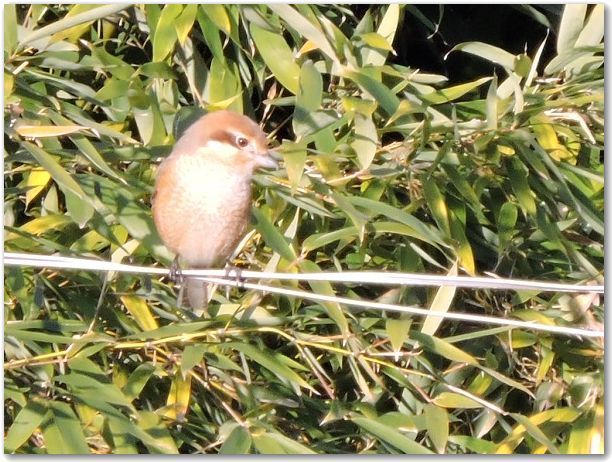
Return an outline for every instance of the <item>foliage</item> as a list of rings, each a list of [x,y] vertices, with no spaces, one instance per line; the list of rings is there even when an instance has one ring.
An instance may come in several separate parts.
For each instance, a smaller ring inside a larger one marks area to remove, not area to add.
[[[279,5],[5,5],[5,250],[94,257],[119,262],[167,266],[172,257],[159,241],[150,218],[150,198],[156,167],[183,128],[204,110],[231,108],[260,120],[284,157],[284,169],[256,175],[254,228],[237,261],[240,266],[283,272],[362,270],[480,274],[568,281],[603,281],[603,6],[566,5],[556,35],[556,57],[543,63],[542,51],[555,37],[547,35],[535,55],[514,55],[484,42],[459,43],[449,53],[476,56],[493,64],[496,72],[453,86],[443,77],[395,63],[393,46],[402,48],[401,24],[426,20],[415,6],[371,6],[357,16],[346,6]],[[218,291],[207,319],[197,319],[176,305],[175,287],[169,281],[131,275],[5,267],[5,451],[23,453],[430,453],[585,453],[603,450],[603,345],[600,341],[407,317],[242,290]],[[476,290],[402,288],[310,282],[300,288],[327,294],[595,328],[602,322],[603,302],[596,296]]]

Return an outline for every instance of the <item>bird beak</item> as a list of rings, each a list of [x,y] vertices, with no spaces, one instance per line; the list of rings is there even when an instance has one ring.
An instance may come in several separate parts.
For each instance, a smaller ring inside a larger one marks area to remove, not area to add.
[[[278,163],[276,159],[279,159],[279,154],[271,150],[269,150],[256,156],[256,164],[260,167],[273,169],[278,167]]]

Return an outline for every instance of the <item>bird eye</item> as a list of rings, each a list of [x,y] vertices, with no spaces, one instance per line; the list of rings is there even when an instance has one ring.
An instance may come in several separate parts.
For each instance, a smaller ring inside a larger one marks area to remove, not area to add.
[[[249,142],[247,139],[241,136],[239,136],[236,141],[238,146],[241,148],[246,148],[244,147],[248,146]]]

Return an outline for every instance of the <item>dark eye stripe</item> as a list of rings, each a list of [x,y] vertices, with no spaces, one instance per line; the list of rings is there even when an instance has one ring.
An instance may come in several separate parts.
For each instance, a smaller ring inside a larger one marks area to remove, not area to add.
[[[219,130],[211,134],[210,139],[213,140],[223,143],[225,143],[230,144],[236,146],[236,139],[235,135],[225,130]]]
[[[247,145],[243,143],[241,146],[239,143],[240,140],[247,140],[244,136],[240,135],[236,135],[236,134],[226,130],[219,130],[210,135],[210,139],[224,143],[231,144],[231,145],[240,149],[244,148]],[[248,145],[248,139],[247,142]]]

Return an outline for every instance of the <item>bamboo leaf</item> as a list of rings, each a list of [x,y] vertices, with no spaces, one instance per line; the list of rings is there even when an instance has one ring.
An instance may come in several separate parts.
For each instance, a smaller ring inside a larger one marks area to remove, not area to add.
[[[262,28],[252,23],[250,27],[251,34],[260,54],[265,62],[279,82],[292,93],[296,95],[299,91],[300,73],[300,68],[295,62],[293,53],[284,40],[282,34],[276,33]]]
[[[382,441],[391,445],[405,454],[429,454],[433,452],[408,437],[401,434],[400,432],[393,428],[377,421],[366,417],[353,416],[351,420],[366,431]]]
[[[223,444],[219,450],[219,454],[249,454],[252,443],[252,439],[247,429],[241,426],[236,426],[227,439],[223,443]]]
[[[564,6],[563,13],[557,34],[557,51],[559,55],[570,50],[575,47],[577,38],[582,30],[587,10],[587,4],[569,4]]]
[[[176,4],[167,4],[162,10],[154,32],[153,41],[153,62],[163,61],[173,49],[178,38],[175,26],[175,22],[183,10],[183,6]]]
[[[34,31],[28,34],[19,42],[18,49],[21,49],[33,42],[40,39],[81,24],[97,20],[106,18],[111,15],[119,12],[131,6],[130,4],[112,4],[95,8],[65,19],[54,22],[40,29]]]
[[[513,70],[515,61],[515,56],[500,48],[483,42],[466,42],[455,46],[451,49],[449,53],[455,51],[461,51],[472,54],[502,66],[508,71]]]
[[[445,452],[446,447],[449,436],[449,419],[448,414],[445,409],[434,404],[427,404],[424,409],[425,419],[428,435],[437,452],[441,454]]]
[[[436,293],[436,294],[430,305],[430,311],[447,312],[450,307],[455,295],[457,287],[453,286],[441,286]],[[434,335],[444,318],[437,316],[427,316],[424,321],[421,328],[421,332],[428,335]],[[447,274],[449,276],[456,276],[457,274],[458,265],[456,261],[455,263],[449,270]]]
[[[80,200],[85,200],[86,196],[84,192],[77,182],[72,177],[54,158],[42,149],[35,145],[29,142],[23,142],[22,144],[27,150],[46,171],[52,176],[54,180],[60,187],[65,188],[77,196]]]
[[[156,329],[159,327],[157,322],[153,316],[149,307],[144,299],[137,296],[125,295],[120,297],[125,306],[143,331],[147,331]]]
[[[4,449],[5,453],[14,453],[29,439],[32,434],[41,424],[47,411],[47,403],[38,399],[30,399],[27,403],[19,412],[12,423],[5,436],[4,445]]]

